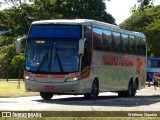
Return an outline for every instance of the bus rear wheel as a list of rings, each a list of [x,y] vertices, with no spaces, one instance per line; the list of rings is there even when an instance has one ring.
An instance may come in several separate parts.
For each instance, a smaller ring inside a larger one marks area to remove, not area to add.
[[[84,97],[87,99],[94,99],[98,97],[99,91],[99,87],[97,81],[95,80],[92,85],[92,88],[91,93],[88,93],[84,94]]]
[[[118,94],[119,97],[131,97],[135,96],[137,88],[137,84],[136,82],[134,86],[133,84],[134,83],[130,81],[129,83],[128,90],[126,91],[119,91]]]
[[[136,92],[134,88],[133,82],[130,81],[129,84],[127,93],[129,94],[126,96],[130,97],[135,96]]]
[[[53,93],[47,92],[40,92],[40,96],[45,100],[49,100],[53,97]]]

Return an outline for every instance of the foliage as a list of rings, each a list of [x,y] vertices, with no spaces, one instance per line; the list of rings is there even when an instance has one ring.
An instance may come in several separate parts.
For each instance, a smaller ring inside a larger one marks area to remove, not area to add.
[[[12,59],[11,63],[13,67],[22,69],[24,66],[24,59],[25,59],[23,55],[17,55]]]
[[[20,89],[20,84],[21,70],[23,69],[24,65],[24,60],[25,60],[24,56],[20,55],[16,55],[12,60],[11,62],[12,66],[19,69],[18,79],[19,77],[18,83],[18,87],[16,87]]]
[[[54,19],[56,18],[73,19],[77,18],[86,19],[93,19],[106,22],[109,23],[115,24],[115,19],[111,16],[113,15],[108,14],[105,10],[106,10],[106,6],[105,5],[104,0],[69,0],[34,0],[35,5],[39,5],[38,6],[37,10],[43,12],[39,12],[39,17],[42,16],[47,19],[50,18]]]
[[[0,77],[4,78],[4,77],[8,76],[8,71],[12,70],[12,68],[10,64],[12,59],[15,55],[15,45],[11,44],[9,44],[9,45],[1,47],[0,52],[0,70],[1,72]],[[13,69],[13,73],[14,75],[14,71]]]
[[[0,11],[0,22],[1,30],[8,30],[10,34],[8,35],[11,36],[16,36],[26,34],[29,28],[30,23],[33,21],[32,18],[32,13],[33,7],[27,4],[23,4],[23,5],[17,7],[13,7],[9,9],[6,9],[2,11]]]
[[[158,27],[159,27],[160,19],[160,6],[158,6],[154,7],[145,9],[143,12],[137,12],[133,14],[132,15],[132,16],[127,19],[122,23],[120,24],[120,28],[123,28],[129,30],[135,31],[142,32],[146,35],[147,41],[148,55],[151,57],[160,57],[159,48],[160,48],[159,39],[160,41],[159,35],[160,31]]]
[[[151,57],[157,56],[155,57],[160,57],[160,51],[159,53],[160,49],[160,34],[159,36],[160,32],[160,19],[155,19],[155,21],[154,21],[146,27],[146,32],[145,32],[147,36],[148,42],[148,47],[149,51],[152,51],[156,51],[153,53],[151,52],[151,56],[150,54]]]
[[[137,5],[136,3],[131,9],[132,14],[133,13],[138,12],[143,12],[145,9],[150,8],[153,6],[154,0],[137,0],[137,3],[140,3]]]

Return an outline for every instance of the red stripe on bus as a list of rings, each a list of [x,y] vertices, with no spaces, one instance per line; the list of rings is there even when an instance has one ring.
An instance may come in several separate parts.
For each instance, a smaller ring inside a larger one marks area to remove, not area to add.
[[[31,75],[30,74],[30,72],[24,71],[24,75],[27,76]]]
[[[70,76],[74,77],[78,76],[78,73],[71,73]]]
[[[65,75],[52,75],[51,78],[65,78]]]
[[[37,78],[48,78],[48,75],[41,74],[37,74],[36,77]]]

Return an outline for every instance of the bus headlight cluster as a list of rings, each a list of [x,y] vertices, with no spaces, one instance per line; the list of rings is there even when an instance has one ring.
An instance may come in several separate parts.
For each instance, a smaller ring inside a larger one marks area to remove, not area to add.
[[[32,76],[25,76],[23,77],[27,80],[34,80]]]
[[[78,77],[70,77],[72,78],[67,78],[66,82],[67,81],[69,82],[73,81],[77,81],[78,79]]]

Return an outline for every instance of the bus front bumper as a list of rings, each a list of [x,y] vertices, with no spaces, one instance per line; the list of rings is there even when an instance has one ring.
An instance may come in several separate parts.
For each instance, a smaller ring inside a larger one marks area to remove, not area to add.
[[[25,88],[27,92],[51,92],[57,94],[79,94],[83,92],[81,91],[80,90],[80,81],[65,82],[59,83],[43,82],[32,81],[30,80],[25,80]]]

